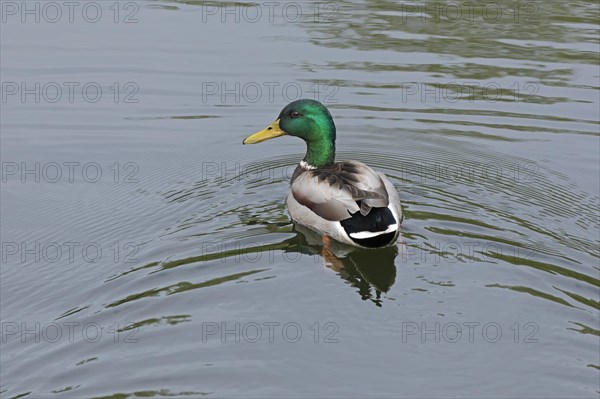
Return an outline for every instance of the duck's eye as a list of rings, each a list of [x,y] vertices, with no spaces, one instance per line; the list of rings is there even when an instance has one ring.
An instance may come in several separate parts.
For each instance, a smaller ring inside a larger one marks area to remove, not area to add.
[[[292,118],[296,118],[300,116],[300,113],[296,111],[294,111],[290,114]]]

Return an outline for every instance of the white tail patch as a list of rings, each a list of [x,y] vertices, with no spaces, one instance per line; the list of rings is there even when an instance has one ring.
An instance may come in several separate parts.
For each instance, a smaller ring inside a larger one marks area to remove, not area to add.
[[[387,229],[383,231],[373,232],[367,231],[351,233],[348,235],[352,238],[357,239],[366,239],[393,232],[397,230],[399,225],[395,224],[391,224],[393,225],[389,225]]]

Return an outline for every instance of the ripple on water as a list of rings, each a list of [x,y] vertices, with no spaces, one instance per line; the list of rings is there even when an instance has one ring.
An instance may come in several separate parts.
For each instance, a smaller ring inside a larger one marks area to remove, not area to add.
[[[91,336],[48,342],[21,342],[19,335],[2,335],[2,397],[43,397],[51,394],[83,397],[200,396],[280,396],[296,391],[301,396],[396,396],[400,389],[407,396],[446,396],[588,396],[597,395],[599,290],[598,95],[598,5],[593,2],[526,2],[515,20],[514,1],[495,4],[504,10],[500,22],[436,19],[430,8],[411,13],[389,0],[340,0],[332,21],[314,23],[312,14],[293,24],[276,14],[274,23],[221,23],[220,8],[250,3],[185,1],[140,2],[140,23],[100,25],[2,24],[3,73],[6,81],[100,80],[102,87],[135,80],[139,87],[139,103],[2,103],[2,161],[98,161],[110,178],[91,185],[85,181],[25,184],[15,175],[2,182],[2,242],[93,242],[102,246],[103,256],[94,263],[77,255],[54,263],[15,255],[1,265],[2,322],[99,324],[105,334],[96,342]],[[356,159],[384,172],[399,191],[405,213],[401,243],[377,252],[335,245],[324,251],[320,235],[291,222],[284,207],[291,175],[303,152],[302,144],[288,136],[256,146],[241,146],[242,138],[270,123],[288,99],[281,93],[253,102],[208,94],[202,84],[274,83],[298,82],[305,96],[320,95],[334,116],[338,130],[337,160]],[[220,336],[202,336],[206,323],[259,323],[272,321],[300,323],[304,332],[300,342],[228,342]],[[502,327],[502,341],[493,344],[477,335],[474,342],[432,342],[420,335],[402,336],[407,323],[428,327],[466,322],[496,323]],[[139,167],[135,184],[114,183],[109,165],[133,162]],[[322,342],[335,329],[335,345]],[[523,343],[531,332],[533,327],[535,343]],[[258,56],[256,42],[268,45]]]

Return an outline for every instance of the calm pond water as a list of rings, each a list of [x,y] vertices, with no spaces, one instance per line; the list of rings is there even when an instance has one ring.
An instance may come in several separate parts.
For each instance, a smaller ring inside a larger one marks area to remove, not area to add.
[[[180,1],[22,2],[2,1],[1,50],[2,111],[1,263],[1,308],[2,334],[0,393],[2,397],[203,397],[598,397],[600,393],[599,37],[598,2],[446,2],[406,3],[378,0],[339,1],[315,3],[264,3]],[[241,146],[242,139],[269,124],[285,104],[300,97],[316,98],[329,106],[338,127],[338,159],[358,159],[384,172],[399,190],[405,212],[402,245],[378,251],[335,249],[342,267],[325,266],[319,238],[291,224],[284,207],[289,177],[305,150],[302,142],[288,137],[253,146]]]

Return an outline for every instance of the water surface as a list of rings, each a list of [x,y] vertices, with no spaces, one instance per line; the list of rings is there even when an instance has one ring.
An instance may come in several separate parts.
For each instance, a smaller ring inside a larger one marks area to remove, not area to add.
[[[4,11],[1,29],[2,236],[1,299],[2,337],[1,396],[6,397],[417,397],[598,397],[600,314],[599,127],[598,2],[492,2],[461,10],[456,3],[429,2],[425,5],[372,0],[273,5],[182,1],[98,2],[103,16],[94,24],[75,11],[72,24],[65,13],[56,23],[21,18],[22,9]],[[406,212],[401,245],[376,252],[336,248],[339,262],[332,266],[323,259],[320,238],[291,223],[284,207],[290,174],[305,152],[302,142],[286,137],[254,146],[241,146],[242,139],[270,123],[286,103],[301,96],[318,99],[330,108],[338,129],[337,159],[358,159],[384,172],[398,189]]]

